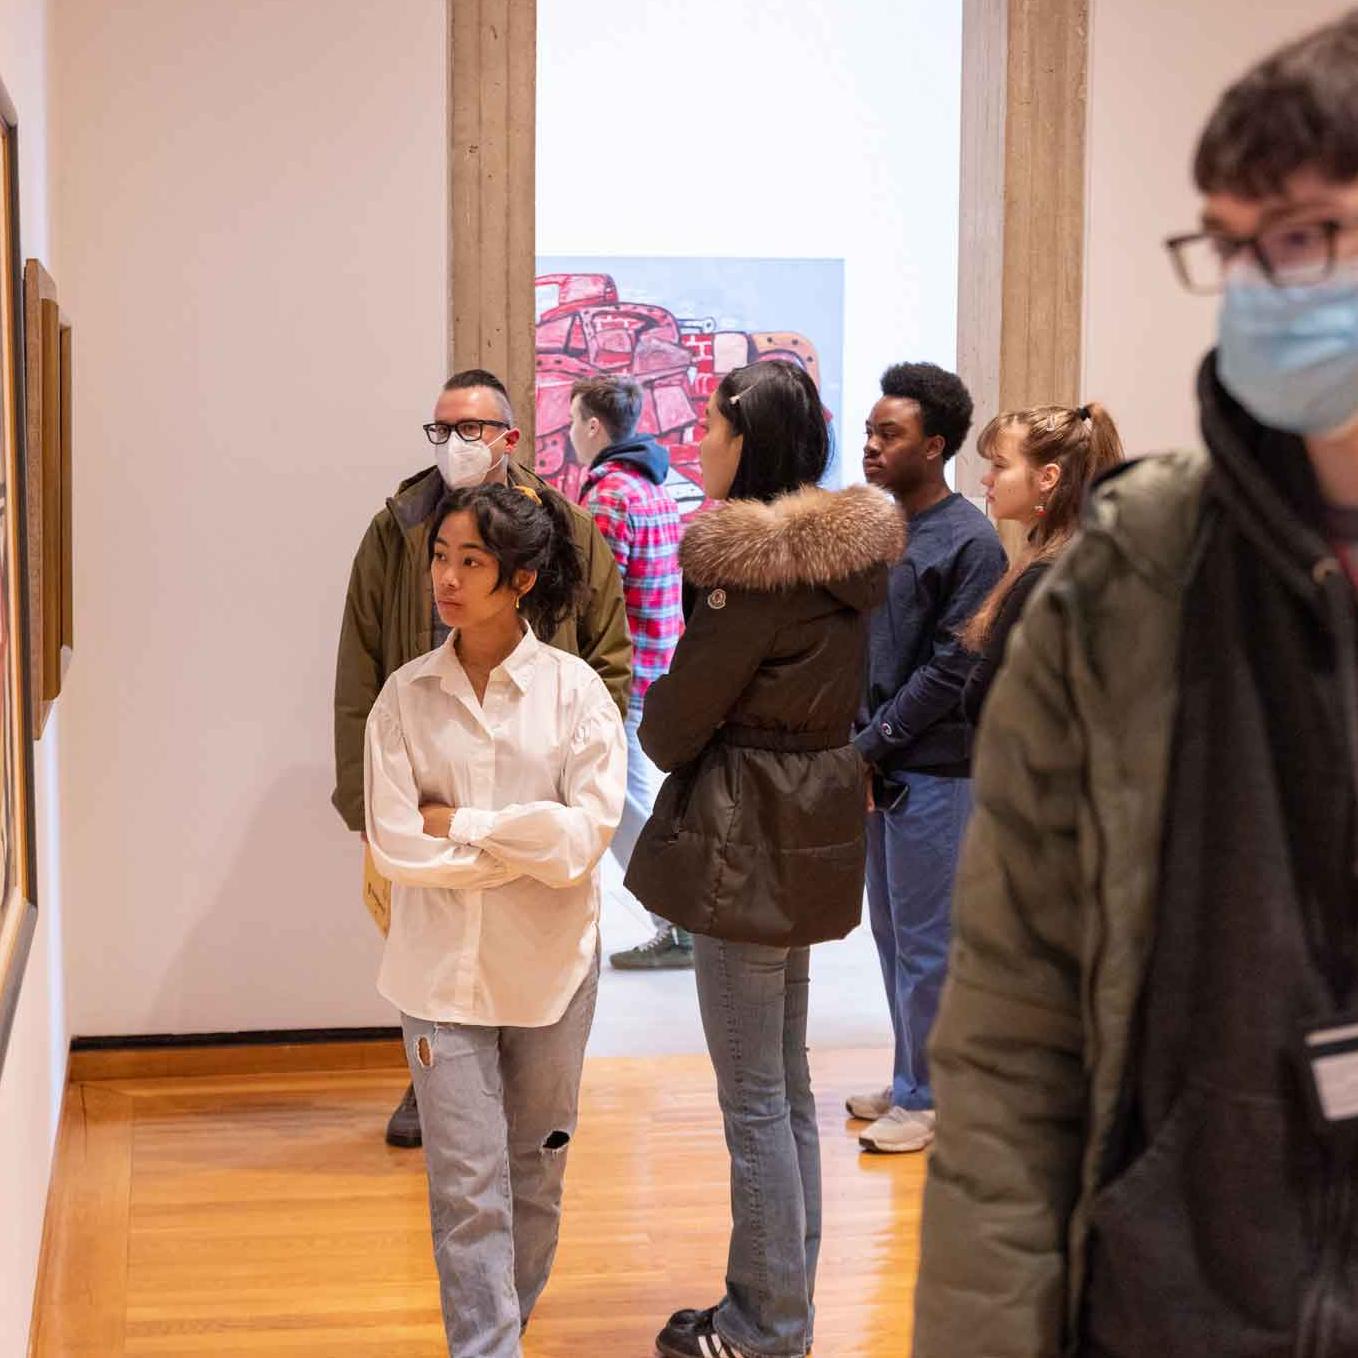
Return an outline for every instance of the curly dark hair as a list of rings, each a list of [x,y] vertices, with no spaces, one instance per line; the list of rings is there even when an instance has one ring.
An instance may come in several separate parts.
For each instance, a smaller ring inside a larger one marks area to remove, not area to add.
[[[1196,185],[1204,193],[1224,191],[1255,200],[1281,191],[1294,172],[1312,167],[1334,184],[1358,179],[1358,9],[1275,51],[1230,86],[1219,100],[1201,136],[1192,166]]]
[[[911,363],[905,362],[889,366],[881,377],[882,396],[913,400],[919,405],[923,430],[926,437],[941,436],[944,440],[942,459],[945,463],[958,452],[971,426],[973,414],[973,402],[968,390],[957,375],[929,362]]]
[[[784,360],[769,360],[730,370],[715,391],[718,410],[743,440],[739,464],[730,492],[730,498],[768,501],[819,481],[825,472],[831,455],[825,411],[814,381],[800,365]]]
[[[518,570],[536,571],[536,584],[522,599],[521,611],[540,640],[549,640],[578,605],[584,591],[584,567],[574,539],[570,511],[565,501],[554,492],[529,493],[515,486],[484,485],[450,491],[440,501],[432,516],[428,558],[432,564],[439,529],[450,514],[466,511],[473,515],[481,539],[498,564],[497,589],[509,583]]]

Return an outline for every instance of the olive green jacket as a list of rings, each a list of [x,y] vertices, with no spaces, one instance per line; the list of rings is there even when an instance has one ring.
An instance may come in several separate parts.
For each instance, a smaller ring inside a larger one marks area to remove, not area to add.
[[[930,1050],[939,1126],[925,1194],[921,1267],[916,1302],[915,1358],[1054,1358],[1075,1351],[1091,1204],[1108,1176],[1107,1155],[1123,1092],[1134,1016],[1150,958],[1172,725],[1178,697],[1178,655],[1182,602],[1208,466],[1207,455],[1177,453],[1138,462],[1107,482],[1094,497],[1085,532],[1049,573],[1017,627],[984,713],[974,761],[975,811],[959,868],[950,972]]]
[[[336,786],[331,800],[351,831],[364,827],[364,733],[368,714],[389,674],[433,648],[433,601],[429,547],[429,521],[445,489],[438,471],[433,467],[406,480],[372,521],[355,555],[346,598],[337,657],[334,705]],[[586,660],[599,673],[625,717],[631,682],[631,645],[621,581],[614,556],[587,511],[569,501],[576,541],[582,556],[587,589],[582,607],[551,637],[551,644]],[[530,485],[543,494],[556,494],[534,472],[511,463],[510,483]]]

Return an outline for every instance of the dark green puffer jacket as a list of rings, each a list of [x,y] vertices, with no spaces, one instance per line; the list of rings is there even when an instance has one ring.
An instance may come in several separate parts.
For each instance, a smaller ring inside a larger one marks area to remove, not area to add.
[[[1206,453],[1175,453],[1134,463],[1095,493],[1084,534],[1051,569],[1016,629],[983,715],[974,762],[974,814],[958,871],[950,972],[930,1049],[939,1124],[925,1195],[921,1267],[916,1297],[915,1358],[1057,1358],[1074,1351],[1084,1284],[1090,1214],[1118,1117],[1136,1012],[1153,939],[1164,804],[1178,685],[1182,602],[1209,464]]]

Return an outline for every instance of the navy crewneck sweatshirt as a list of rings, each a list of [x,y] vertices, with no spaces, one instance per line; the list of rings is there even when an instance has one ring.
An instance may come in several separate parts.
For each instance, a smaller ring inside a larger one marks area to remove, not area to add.
[[[934,773],[944,777],[968,775],[972,734],[961,708],[961,693],[975,660],[958,641],[958,634],[1005,572],[1008,561],[991,521],[962,495],[955,493],[909,520],[907,551],[890,573],[888,598],[871,617],[866,696],[854,742],[867,761],[884,777],[906,772]]]

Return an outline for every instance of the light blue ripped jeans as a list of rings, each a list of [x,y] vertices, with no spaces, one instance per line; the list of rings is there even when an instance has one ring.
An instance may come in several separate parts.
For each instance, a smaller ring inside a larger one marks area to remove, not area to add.
[[[557,1247],[566,1151],[576,1129],[581,1071],[597,998],[598,959],[557,1024],[536,1028],[494,1027],[439,1023],[403,1016],[406,1053],[416,1090],[428,1177],[432,1232],[449,1353],[459,1358],[521,1358],[520,1334],[546,1284]]]

